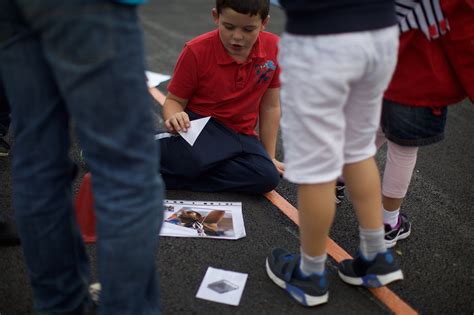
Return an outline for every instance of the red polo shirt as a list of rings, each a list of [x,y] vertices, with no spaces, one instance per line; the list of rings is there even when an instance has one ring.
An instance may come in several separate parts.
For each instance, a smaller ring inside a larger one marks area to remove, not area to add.
[[[266,32],[261,32],[246,61],[242,63],[235,61],[226,51],[221,41],[217,30],[216,30],[197,37],[186,44],[176,64],[173,77],[168,87],[168,91],[181,98],[188,100],[187,108],[193,112],[205,116],[211,116],[237,132],[250,135],[256,135],[255,129],[258,118],[261,99],[268,88],[276,88],[280,87],[279,75],[280,71],[277,61],[278,46],[279,36]]]

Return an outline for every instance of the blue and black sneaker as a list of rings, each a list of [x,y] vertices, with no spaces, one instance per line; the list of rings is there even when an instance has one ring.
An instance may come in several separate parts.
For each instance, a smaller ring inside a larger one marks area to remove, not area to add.
[[[266,271],[271,280],[280,287],[284,289],[298,302],[305,306],[314,306],[328,302],[328,283],[326,277],[326,271],[321,277],[315,274],[308,277],[299,276],[299,267],[300,255],[293,255],[281,248],[272,249],[271,255],[266,259]]]
[[[370,288],[380,287],[388,284],[394,281],[403,279],[403,274],[400,268],[396,262],[390,250],[388,250],[384,253],[380,253],[371,261],[366,261],[359,253],[355,259],[349,259],[342,261],[339,265],[339,277],[345,282],[352,285],[363,286]]]

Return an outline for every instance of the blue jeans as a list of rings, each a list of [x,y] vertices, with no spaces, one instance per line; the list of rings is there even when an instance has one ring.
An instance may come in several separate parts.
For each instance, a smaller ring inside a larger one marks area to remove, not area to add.
[[[98,273],[102,287],[99,314],[159,314],[159,290],[155,263],[162,216],[163,185],[159,173],[158,151],[153,136],[154,131],[151,113],[153,102],[145,84],[142,34],[138,25],[135,7],[102,0],[43,0],[39,1],[19,0],[16,6],[22,10],[24,30],[0,45],[0,71],[12,110],[12,127],[15,137],[13,160],[13,200],[16,219],[32,286],[36,310],[42,314],[81,314],[88,304],[89,265],[83,242],[75,219],[71,188],[76,168],[67,156],[70,145],[69,129],[72,122],[83,149],[83,154],[92,174],[98,237],[97,249]],[[6,1],[1,1],[0,10],[15,10],[1,7]],[[8,12],[7,16],[14,17],[16,12]]]

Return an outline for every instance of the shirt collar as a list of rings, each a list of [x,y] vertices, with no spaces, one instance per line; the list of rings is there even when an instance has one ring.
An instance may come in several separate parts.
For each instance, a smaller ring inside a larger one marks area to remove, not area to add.
[[[222,43],[217,29],[214,32],[214,48],[216,52],[217,62],[218,64],[223,65],[234,63],[238,62],[232,58],[226,51]],[[256,58],[262,59],[266,57],[266,53],[261,44],[261,34],[259,34],[257,40],[254,45],[248,57],[246,62]]]

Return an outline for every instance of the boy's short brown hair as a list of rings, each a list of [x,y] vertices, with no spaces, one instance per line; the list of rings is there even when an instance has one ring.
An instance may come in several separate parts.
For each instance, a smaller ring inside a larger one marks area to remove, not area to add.
[[[256,15],[260,15],[262,21],[266,19],[269,13],[270,7],[270,0],[216,0],[216,7],[218,14],[221,14],[223,9],[230,8],[239,13],[244,14],[248,14],[252,16]]]

